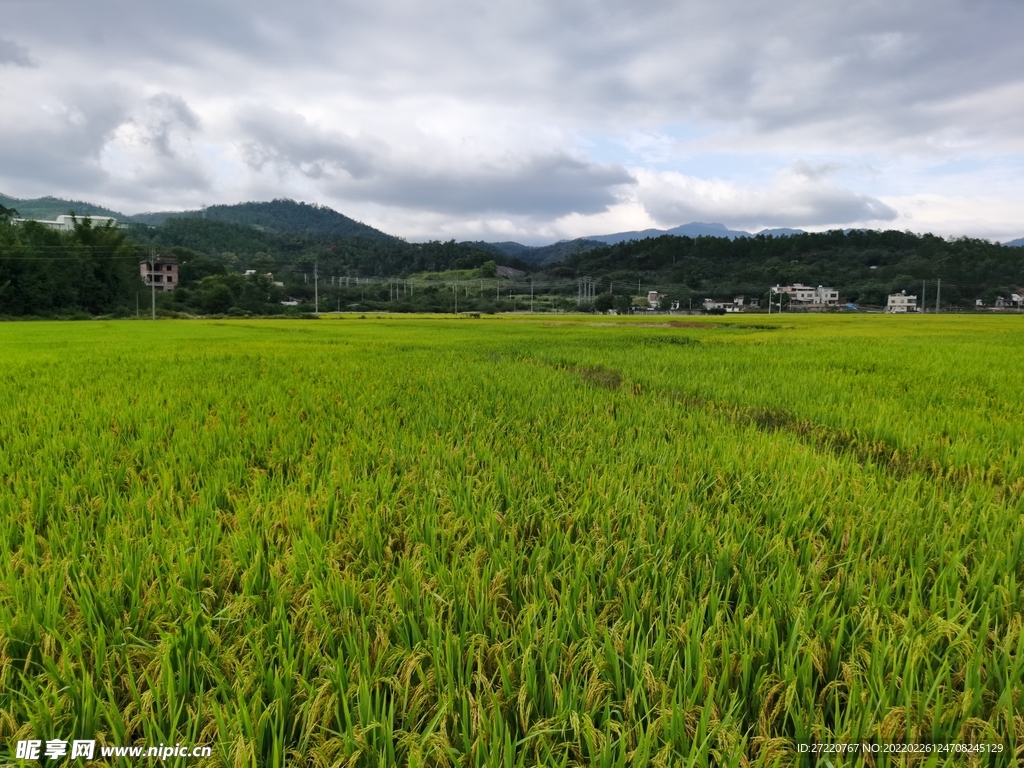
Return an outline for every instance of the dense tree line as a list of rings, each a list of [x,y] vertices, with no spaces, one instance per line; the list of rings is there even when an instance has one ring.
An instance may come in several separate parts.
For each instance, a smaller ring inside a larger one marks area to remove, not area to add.
[[[399,296],[377,281],[395,276],[455,270],[478,277],[494,277],[496,255],[454,241],[410,244],[400,240],[320,239],[288,233],[279,233],[202,218],[170,219],[164,226],[122,229],[111,226],[96,227],[87,217],[80,219],[73,231],[59,231],[35,222],[14,223],[17,210],[0,209],[0,316],[130,315],[135,313],[137,304],[147,307],[151,297],[140,276],[139,264],[151,251],[178,258],[180,283],[174,291],[155,295],[159,309],[193,314],[240,313],[266,314],[299,313],[312,307],[314,267],[320,275],[324,308],[428,312],[453,310],[454,296],[442,287],[425,288],[413,294]],[[501,311],[507,302],[464,298],[462,310]],[[328,288],[331,277],[361,278],[360,289]],[[527,266],[510,257],[500,258],[505,263]],[[297,308],[281,305],[284,300],[298,301]],[[246,269],[257,273],[246,278]]]
[[[202,218],[177,218],[168,220],[160,227],[135,226],[131,231],[131,237],[141,243],[167,249],[182,249],[205,258],[220,261],[230,270],[247,270],[258,260],[276,274],[311,274],[315,264],[326,275],[370,277],[384,277],[476,268],[489,261],[526,270],[530,264],[512,256],[487,252],[471,244],[448,242],[409,243],[396,238],[383,240],[363,237],[331,238],[273,231]]]
[[[488,280],[487,289],[480,291],[475,280],[466,278],[457,284],[441,282],[429,284],[417,281],[412,289],[402,280],[364,282],[338,285],[321,280],[318,289],[320,311],[435,313],[468,312],[489,313],[522,310],[529,306],[528,289],[525,297],[521,284],[510,297],[506,288],[495,295],[492,278]],[[307,315],[315,310],[314,282],[290,281],[281,286],[265,275],[211,274],[189,284],[184,282],[174,291],[156,295],[158,310],[190,314],[261,315]],[[575,295],[571,298],[552,290],[537,290],[537,308],[570,310],[576,308]],[[294,306],[283,306],[281,301],[286,299],[298,303]]]
[[[592,276],[628,293],[640,277],[645,283],[672,285],[680,296],[727,298],[737,294],[761,297],[770,285],[796,283],[835,286],[846,300],[870,304],[885,304],[887,295],[902,290],[919,294],[922,281],[929,281],[933,291],[936,279],[941,279],[943,303],[972,305],[977,297],[990,301],[998,294],[1006,295],[1024,285],[1024,248],[1004,246],[973,238],[948,239],[897,231],[850,231],[801,234],[783,237],[759,236],[730,240],[725,238],[664,236],[613,245],[574,254],[547,270],[547,275],[565,277]]]
[[[141,284],[138,265],[139,249],[122,231],[110,226],[94,227],[88,219],[80,221],[73,231],[57,231],[34,222],[12,223],[12,209],[4,209],[0,214],[0,315],[56,315],[82,312],[95,315],[125,313],[132,307]]]

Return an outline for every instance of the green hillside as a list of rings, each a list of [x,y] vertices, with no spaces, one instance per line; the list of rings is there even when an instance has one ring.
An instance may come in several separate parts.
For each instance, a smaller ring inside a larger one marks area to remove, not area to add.
[[[33,199],[23,199],[0,194],[0,205],[17,210],[20,216],[25,218],[44,219],[52,220],[59,215],[68,214],[108,216],[123,220],[129,219],[125,214],[83,201],[67,200],[50,196]]]
[[[285,199],[276,199],[269,202],[248,202],[232,205],[214,205],[198,211],[144,213],[131,217],[131,221],[153,225],[161,225],[179,218],[197,218],[222,222],[235,225],[254,227],[279,233],[296,234],[318,239],[360,237],[373,240],[395,241],[399,239],[341,214],[328,207]]]
[[[324,236],[272,231],[267,228],[230,223],[208,218],[173,218],[156,227],[138,225],[130,231],[131,238],[140,244],[161,246],[166,249],[178,249],[179,255],[187,259],[190,254],[202,255],[222,262],[229,268],[251,268],[259,259],[259,266],[276,272],[310,272],[316,262],[325,274],[373,277],[385,277],[460,269],[475,269],[490,261],[522,269],[530,268],[528,264],[512,257],[485,252],[469,244],[449,242],[408,243],[402,240],[385,236],[367,237],[358,234],[346,236]]]
[[[545,246],[528,246],[512,241],[493,243],[481,241],[469,241],[464,244],[492,253],[514,257],[528,263],[538,265],[551,264],[565,259],[573,255],[597,248],[605,247],[603,243],[597,241],[584,239],[577,239],[569,241],[561,241]]]
[[[771,285],[798,282],[810,285],[831,285],[838,289],[846,300],[870,304],[885,304],[887,294],[903,290],[919,294],[923,280],[928,282],[930,297],[934,298],[937,279],[942,281],[942,303],[972,307],[978,297],[990,303],[997,294],[1008,295],[1024,284],[1024,250],[972,238],[947,240],[937,236],[895,231],[834,231],[778,237],[760,235],[748,238],[682,237],[667,235],[578,252],[547,269],[548,277],[572,278],[588,276],[624,290],[636,289],[637,281],[675,292],[680,299],[710,297],[763,296]]]

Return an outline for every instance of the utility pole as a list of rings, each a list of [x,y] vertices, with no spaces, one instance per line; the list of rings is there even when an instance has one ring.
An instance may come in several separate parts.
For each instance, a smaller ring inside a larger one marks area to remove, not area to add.
[[[922,312],[926,312],[926,295],[925,288],[926,282],[922,280],[922,288],[920,306]]]
[[[155,269],[155,248],[151,247],[150,254],[149,275],[151,287],[151,302],[152,320],[156,321],[155,304],[155,279],[154,275]]]
[[[936,310],[936,314],[940,314],[940,307],[941,285],[941,279],[937,279],[937,284]]]
[[[139,318],[140,313],[139,308],[139,294],[137,291],[136,296],[136,316],[138,320]]]
[[[534,291],[533,280],[531,277],[530,287],[531,287],[530,310],[532,314],[534,311]]]
[[[457,279],[456,279],[454,284],[455,304],[455,313],[458,314],[458,304]]]
[[[314,268],[315,297],[315,314],[318,315],[319,314],[318,301],[318,263],[315,261]]]

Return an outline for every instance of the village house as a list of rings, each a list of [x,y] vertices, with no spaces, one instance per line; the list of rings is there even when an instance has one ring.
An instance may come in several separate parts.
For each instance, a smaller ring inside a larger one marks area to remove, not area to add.
[[[789,296],[791,305],[806,308],[823,308],[837,306],[839,302],[839,294],[838,290],[830,287],[818,286],[816,288],[798,283],[787,286],[776,285],[771,290],[774,295],[785,294]]]
[[[140,274],[146,286],[159,291],[169,291],[174,289],[179,281],[178,270],[179,266],[176,258],[172,256],[158,256],[152,262],[148,260],[139,262]]]
[[[743,310],[745,300],[745,296],[736,296],[731,302],[727,301],[719,301],[709,298],[705,298],[703,302],[703,307],[705,311],[723,310],[727,313],[737,313]]]
[[[889,294],[886,309],[886,313],[905,313],[918,311],[916,295],[907,295],[906,291],[902,291],[898,294]]]

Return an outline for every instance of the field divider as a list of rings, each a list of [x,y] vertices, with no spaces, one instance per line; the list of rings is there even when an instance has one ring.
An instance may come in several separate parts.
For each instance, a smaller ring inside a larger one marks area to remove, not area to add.
[[[829,452],[839,457],[850,456],[863,466],[873,466],[900,480],[918,474],[963,490],[975,483],[1003,492],[1005,501],[1013,502],[1024,494],[1024,477],[1006,478],[999,466],[977,467],[944,464],[934,457],[916,456],[884,440],[866,440],[855,431],[835,428],[803,417],[784,409],[719,401],[679,390],[654,389],[637,382],[629,383],[618,371],[602,366],[590,366],[532,358],[521,358],[525,362],[534,362],[575,374],[590,385],[614,390],[623,389],[632,397],[658,397],[712,414],[739,427],[753,426],[766,433],[783,432],[793,435],[814,449]]]

